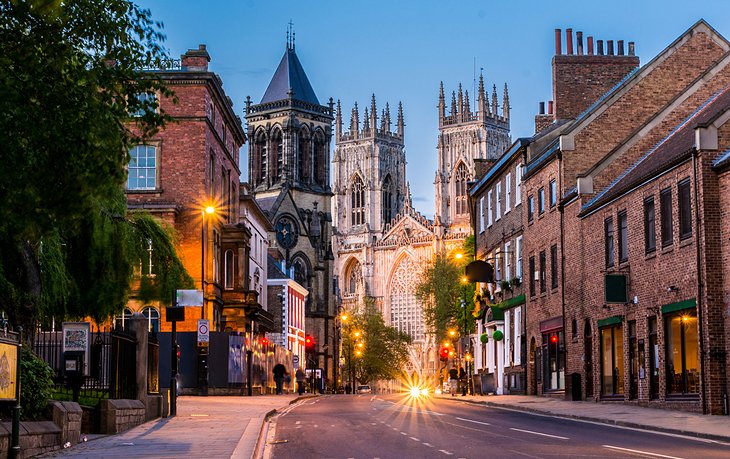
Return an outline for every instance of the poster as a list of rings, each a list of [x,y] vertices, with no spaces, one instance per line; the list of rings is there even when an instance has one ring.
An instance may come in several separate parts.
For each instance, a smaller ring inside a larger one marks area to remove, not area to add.
[[[0,343],[0,401],[16,400],[17,370],[18,346],[14,344]]]
[[[86,322],[64,322],[62,328],[63,343],[62,352],[83,352],[83,362],[84,368],[76,369],[83,371],[83,375],[88,375],[90,348],[90,323]]]

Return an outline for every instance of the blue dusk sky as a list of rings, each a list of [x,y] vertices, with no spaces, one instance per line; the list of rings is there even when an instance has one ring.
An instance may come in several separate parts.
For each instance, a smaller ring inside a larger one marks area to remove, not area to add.
[[[543,1],[441,0],[372,1],[324,0],[295,1],[283,0],[139,0],[141,6],[151,9],[153,18],[163,22],[169,52],[174,58],[204,42],[212,58],[210,69],[220,75],[237,114],[243,119],[246,95],[258,104],[285,50],[287,24],[292,20],[296,37],[296,52],[322,105],[331,97],[342,102],[344,127],[349,126],[351,107],[358,101],[361,114],[375,92],[379,110],[389,101],[393,120],[399,100],[404,106],[407,171],[415,208],[431,219],[434,212],[434,176],[437,165],[436,144],[438,129],[437,106],[440,81],[449,95],[460,83],[472,94],[474,75],[482,71],[489,89],[496,83],[500,106],[504,84],[508,83],[511,107],[511,139],[532,135],[539,101],[551,100],[551,60],[555,50],[553,29],[563,29],[563,50],[565,46],[564,29],[571,28],[595,39],[633,41],[643,66],[702,17],[725,37],[730,37],[730,3],[726,0],[677,1],[673,0]],[[241,150],[242,180],[247,180],[248,144]]]

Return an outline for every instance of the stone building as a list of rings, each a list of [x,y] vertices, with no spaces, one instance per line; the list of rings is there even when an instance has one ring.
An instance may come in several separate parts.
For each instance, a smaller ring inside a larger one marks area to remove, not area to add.
[[[496,88],[490,106],[481,76],[477,109],[471,112],[468,92],[453,93],[451,110],[447,112],[442,83],[439,96],[439,112],[438,169],[436,173],[436,215],[432,222],[413,208],[407,179],[404,137],[405,124],[402,107],[399,103],[395,130],[392,131],[389,104],[382,111],[379,119],[374,95],[361,123],[357,104],[352,108],[349,132],[342,131],[342,112],[338,101],[336,128],[336,147],[333,161],[335,206],[338,217],[335,238],[337,258],[337,276],[343,307],[348,310],[358,307],[364,296],[372,298],[388,323],[409,334],[414,339],[407,370],[431,376],[438,370],[438,345],[425,327],[423,319],[423,307],[414,294],[421,266],[431,261],[435,253],[459,249],[470,232],[467,183],[476,176],[484,161],[495,160],[509,144],[509,102],[506,87],[502,113],[498,113]]]
[[[332,224],[329,152],[331,139],[334,103],[331,98],[328,105],[321,105],[296,54],[293,36],[289,36],[283,56],[259,104],[253,104],[249,96],[246,102],[246,115],[249,144],[249,183],[252,194],[274,226],[274,231],[270,236],[273,250],[280,252],[287,268],[294,269],[294,280],[309,291],[306,297],[306,332],[314,337],[316,344],[317,367],[323,369],[327,381],[332,382],[334,377],[336,340],[334,330],[336,307],[333,292],[333,271],[334,257],[331,245]]]

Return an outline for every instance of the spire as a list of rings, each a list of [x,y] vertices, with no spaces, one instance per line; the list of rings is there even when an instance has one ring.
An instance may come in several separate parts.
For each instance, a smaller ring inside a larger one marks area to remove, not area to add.
[[[410,187],[410,182],[408,181],[406,182],[405,191],[405,198],[404,207],[408,213],[412,208],[412,199]]]
[[[452,94],[451,109],[450,116],[452,120],[456,120],[457,111],[456,98],[456,92],[452,90]]]
[[[506,83],[505,83],[504,87],[503,100],[503,116],[505,119],[509,119],[510,115],[510,105],[509,100],[508,87]]]
[[[461,83],[459,83],[458,90],[458,106],[457,104],[458,112],[458,120],[463,122],[464,118],[464,109],[463,96],[462,87]]]
[[[403,138],[404,136],[404,125],[405,127],[404,121],[402,105],[402,102],[399,102],[398,106],[397,125],[397,133],[399,137]]]
[[[341,106],[339,98],[337,101],[336,118],[335,122],[336,124],[336,141],[337,139],[338,141],[341,136],[342,132],[342,123]]]
[[[369,114],[367,106],[364,110],[363,131],[363,136],[368,136],[370,133],[370,121]]]
[[[384,121],[386,129],[386,133],[391,131],[391,121],[390,114],[389,105],[386,101],[386,105],[384,117]]]
[[[496,85],[497,84],[493,85],[492,102],[492,107],[491,111],[493,116],[497,116],[497,100]]]
[[[350,126],[350,131],[351,135],[355,138],[359,138],[359,117],[357,103],[356,101],[352,110]]]
[[[377,131],[378,126],[377,123],[377,112],[375,95],[373,92],[371,100],[370,118],[371,117],[370,121],[370,125],[372,126],[373,131]]]
[[[265,103],[294,98],[298,100],[319,105],[319,102],[303,68],[294,50],[294,33],[290,28],[287,32],[287,39],[286,50],[272,78],[260,103]]]
[[[470,106],[469,95],[468,90],[465,90],[465,94],[464,113],[464,121],[468,121],[471,115]]]
[[[380,128],[381,132],[387,132],[386,119],[385,113],[385,109],[382,109],[381,114],[381,126]]]
[[[441,80],[440,84],[439,95],[438,109],[439,117],[439,125],[443,125],[443,120],[445,116],[445,101],[443,83]]]
[[[480,73],[478,91],[478,106],[477,108],[479,112],[479,116],[481,120],[485,119],[488,112],[488,102],[487,97],[485,91],[483,74]]]

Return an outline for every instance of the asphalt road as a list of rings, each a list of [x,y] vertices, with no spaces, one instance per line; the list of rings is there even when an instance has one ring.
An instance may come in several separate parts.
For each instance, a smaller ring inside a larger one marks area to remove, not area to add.
[[[631,457],[668,458],[730,458],[730,444],[712,441],[550,417],[471,404],[455,400],[417,399],[396,395],[333,395],[306,400],[284,410],[272,423],[268,436],[265,456],[275,459],[336,458],[510,458],[627,458]]]

